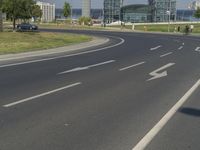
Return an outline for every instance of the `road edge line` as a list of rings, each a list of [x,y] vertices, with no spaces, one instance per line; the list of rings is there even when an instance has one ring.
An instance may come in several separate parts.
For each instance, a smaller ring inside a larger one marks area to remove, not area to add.
[[[132,150],[144,150],[148,145],[155,137],[168,122],[175,114],[188,99],[196,90],[200,85],[200,78],[185,94],[173,107],[169,110],[155,126],[142,138]]]

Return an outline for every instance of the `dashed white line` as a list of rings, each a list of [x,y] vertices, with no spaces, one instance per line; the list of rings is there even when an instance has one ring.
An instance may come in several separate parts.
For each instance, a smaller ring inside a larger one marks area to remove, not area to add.
[[[156,50],[162,47],[162,45],[160,45],[156,47],[150,49],[151,51]]]
[[[183,46],[181,46],[177,49],[179,50],[183,49]]]
[[[185,45],[185,43],[182,43],[182,45]]]
[[[169,53],[164,54],[159,57],[162,57],[160,58],[165,57],[169,55],[173,54],[173,52],[169,52]]]
[[[185,95],[170,109],[156,125],[146,134],[132,150],[144,150],[148,145],[155,137],[168,122],[182,106],[188,99],[197,89],[200,85],[200,78]]]
[[[6,108],[14,106],[19,104],[33,100],[41,97],[55,93],[63,90],[77,86],[81,84],[81,82],[77,82],[79,83],[73,83],[75,84],[68,85],[64,87],[59,88],[54,90],[43,93],[38,95],[23,99],[9,104],[3,105],[3,107],[7,107]]]
[[[145,62],[141,62],[130,66],[119,69],[119,71],[123,71],[134,67],[147,63]]]

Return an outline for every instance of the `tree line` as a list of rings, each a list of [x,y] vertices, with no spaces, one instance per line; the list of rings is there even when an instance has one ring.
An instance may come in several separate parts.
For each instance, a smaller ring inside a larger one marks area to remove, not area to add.
[[[8,19],[12,20],[13,24],[13,30],[15,30],[16,25],[16,21],[17,19],[21,19],[25,22],[31,18],[33,17],[36,18],[41,18],[42,14],[42,9],[41,11],[40,6],[36,5],[36,2],[33,0],[0,0],[0,11],[6,13]]]

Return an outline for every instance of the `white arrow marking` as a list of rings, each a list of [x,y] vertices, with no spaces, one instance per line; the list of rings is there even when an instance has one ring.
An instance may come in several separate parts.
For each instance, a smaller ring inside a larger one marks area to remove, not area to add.
[[[181,46],[177,49],[179,50],[183,49],[183,46]]]
[[[158,46],[150,49],[151,51],[156,50],[162,47],[161,45]]]
[[[200,52],[200,47],[197,47],[195,50],[195,51]]]
[[[115,60],[111,60],[109,61],[108,61],[96,64],[83,67],[79,67],[69,70],[59,73],[58,74],[58,75],[65,74],[69,73],[74,72],[85,70],[89,69],[93,67],[101,66],[107,64],[115,62]]]
[[[166,65],[150,73],[149,75],[154,76],[146,81],[149,81],[154,80],[159,78],[166,77],[168,75],[167,72],[168,71],[161,72],[163,73],[157,73],[160,71],[170,67],[176,64],[174,63],[170,63]]]

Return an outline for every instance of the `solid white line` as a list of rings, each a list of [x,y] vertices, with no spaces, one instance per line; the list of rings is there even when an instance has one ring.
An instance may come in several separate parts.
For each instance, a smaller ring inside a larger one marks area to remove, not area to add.
[[[123,71],[134,67],[147,63],[145,62],[141,62],[130,66],[119,69],[119,71]]]
[[[82,52],[77,53],[73,54],[66,55],[62,56],[53,57],[44,59],[40,59],[36,60],[28,61],[16,63],[3,65],[0,65],[0,68],[10,67],[15,66],[27,64],[33,63],[46,61],[53,60],[61,58],[64,58],[76,56],[85,54],[92,53],[96,52],[101,51],[115,47],[116,47],[123,44],[125,41],[123,38],[115,37],[113,38],[117,38],[121,40],[121,42],[117,43],[117,44],[101,48],[93,50]],[[112,37],[111,35],[110,37]]]
[[[188,92],[173,106],[164,116],[150,131],[146,134],[132,150],[144,150],[147,146],[161,130],[175,114],[182,106],[195,91],[200,85],[200,80],[198,80]]]
[[[165,57],[169,55],[173,54],[173,52],[169,52],[169,53],[164,54],[159,57],[162,57],[160,58]]]
[[[77,82],[79,83],[73,83],[75,84],[68,85],[64,87],[59,88],[51,91],[47,92],[34,96],[24,99],[8,104],[2,106],[5,107],[6,107],[6,108],[14,106],[22,103],[36,99],[41,97],[55,93],[69,88],[76,86],[81,84],[81,82]]]
[[[179,50],[183,49],[183,46],[181,46],[177,49]]]
[[[160,45],[156,47],[150,49],[151,51],[156,50],[162,47],[162,45]]]

